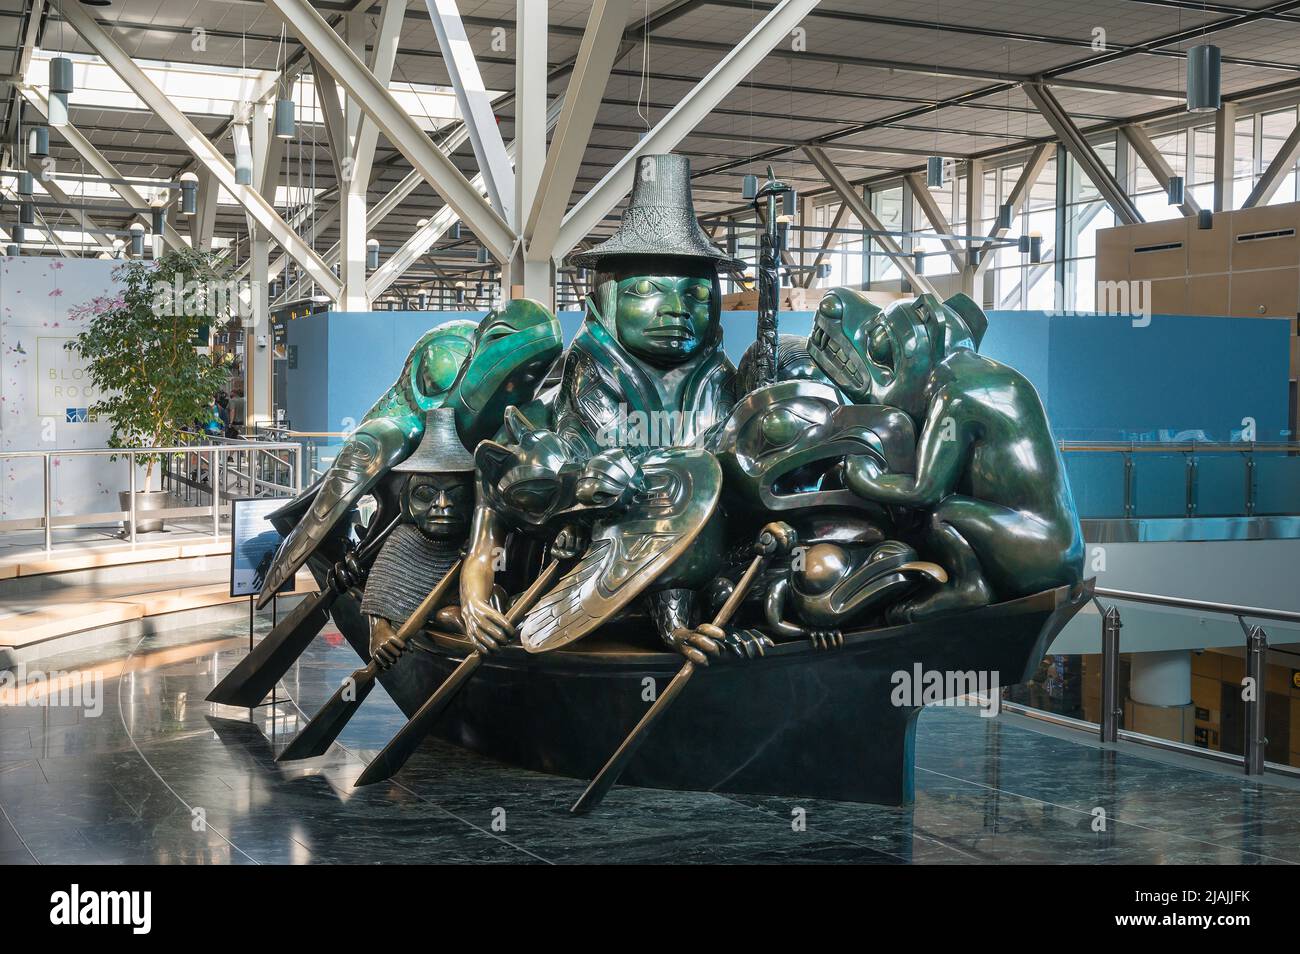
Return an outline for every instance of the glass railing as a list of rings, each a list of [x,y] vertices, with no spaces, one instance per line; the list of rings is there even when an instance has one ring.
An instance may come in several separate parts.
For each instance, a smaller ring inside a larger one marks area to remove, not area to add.
[[[1061,442],[1061,448],[1077,506],[1083,519],[1150,519],[1204,517],[1271,517],[1300,515],[1300,442],[1261,443],[1186,441],[1098,442]]]
[[[1248,775],[1271,771],[1300,778],[1300,612],[1097,588],[1095,604],[1070,624],[1095,628],[1084,642],[1095,651],[1049,653],[1028,682],[1003,690],[1003,709],[1097,734],[1103,743],[1133,742],[1206,758],[1241,767]],[[1079,649],[1081,640],[1074,637],[1065,648]]]

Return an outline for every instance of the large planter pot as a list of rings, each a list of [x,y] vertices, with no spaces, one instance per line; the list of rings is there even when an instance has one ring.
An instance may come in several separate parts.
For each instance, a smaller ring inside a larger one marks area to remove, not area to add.
[[[137,533],[162,532],[164,523],[163,519],[146,519],[146,514],[150,511],[164,510],[168,508],[171,496],[165,491],[136,491],[135,496],[136,520],[135,524]],[[131,505],[131,492],[122,490],[119,494],[120,509],[129,512]],[[128,518],[123,523],[124,534],[130,536],[130,522]]]

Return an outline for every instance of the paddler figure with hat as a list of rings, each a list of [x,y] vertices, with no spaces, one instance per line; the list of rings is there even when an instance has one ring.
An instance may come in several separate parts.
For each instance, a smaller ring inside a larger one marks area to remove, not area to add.
[[[458,436],[453,408],[439,408],[427,412],[423,438],[414,453],[391,470],[402,483],[400,490],[401,521],[384,545],[369,573],[360,609],[371,619],[371,654],[385,668],[390,667],[407,647],[396,640],[395,633],[460,557],[469,531],[474,504],[474,460]],[[462,628],[459,606],[438,607],[434,618],[438,629],[458,633]]]

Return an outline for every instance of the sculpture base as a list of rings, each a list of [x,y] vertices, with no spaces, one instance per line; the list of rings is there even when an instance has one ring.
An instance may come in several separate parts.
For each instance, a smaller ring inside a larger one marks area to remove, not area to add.
[[[843,648],[818,652],[804,642],[781,643],[759,660],[718,662],[699,672],[653,730],[623,775],[620,783],[655,788],[813,797],[891,805],[909,805],[914,793],[914,734],[919,705],[896,703],[896,673],[983,673],[1005,687],[1027,680],[1062,627],[1092,595],[1091,580],[954,616],[905,626],[847,633]],[[435,734],[498,761],[542,772],[590,780],[684,662],[679,655],[621,645],[597,638],[539,656],[513,646],[489,657],[450,705]],[[461,638],[432,632],[433,652],[413,652],[381,679],[386,690],[410,716],[467,654],[469,645]],[[365,627],[354,600],[339,600],[334,617],[359,653],[365,652]]]

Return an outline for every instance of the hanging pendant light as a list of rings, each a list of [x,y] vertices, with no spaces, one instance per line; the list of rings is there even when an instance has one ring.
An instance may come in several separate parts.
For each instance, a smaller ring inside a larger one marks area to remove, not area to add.
[[[35,225],[34,208],[33,203],[29,201],[24,201],[19,204],[19,220],[22,225]]]
[[[17,244],[11,243],[7,246],[6,255],[10,257],[18,257],[20,254],[20,248]]]
[[[1213,215],[1213,211],[1209,209],[1200,209],[1197,216],[1198,224],[1198,229],[1205,230],[1210,230],[1214,228]]]
[[[237,123],[230,129],[235,156],[235,181],[237,185],[251,185],[253,180],[253,159],[248,125],[244,123]]]
[[[926,184],[929,189],[939,189],[945,186],[945,159],[940,156],[929,156],[927,160],[927,169]]]
[[[1028,237],[1029,240],[1028,245],[1029,259],[1031,264],[1037,264],[1041,263],[1042,257],[1042,235],[1035,233],[1031,233]]]
[[[1172,206],[1182,205],[1185,197],[1185,181],[1183,176],[1174,175],[1169,178],[1167,189],[1168,199],[1168,204]]]
[[[11,231],[12,240],[15,244],[20,245],[25,242],[25,228],[21,225],[16,225]]]
[[[489,258],[487,248],[480,246],[477,253],[477,264],[488,264]]]
[[[53,56],[49,62],[49,88],[51,93],[70,94],[74,91],[73,64],[72,60],[65,56]]]
[[[197,214],[197,195],[198,179],[197,175],[191,172],[185,172],[179,178],[181,197],[181,215],[190,216]]]
[[[461,225],[460,221],[454,221],[448,231],[449,237],[453,240],[459,240],[461,237]]]
[[[24,171],[18,174],[18,178],[17,191],[20,196],[29,197],[33,196],[34,190],[34,178],[32,173]]]
[[[28,141],[28,156],[34,158],[43,158],[49,155],[49,131],[47,126],[39,125],[31,128]]]
[[[165,228],[166,218],[166,206],[156,204],[151,206],[151,232],[156,235],[162,234]]]
[[[1186,109],[1192,112],[1210,112],[1218,110],[1221,104],[1221,49],[1213,44],[1200,44],[1189,49],[1187,55],[1186,84]]]
[[[366,256],[367,268],[372,270],[379,267],[380,244],[377,239],[371,239],[367,240],[367,251]]]
[[[55,56],[49,60],[49,94],[47,114],[47,121],[50,126],[60,127],[68,125],[68,110],[69,96],[74,90],[73,67],[72,60],[65,56]]]
[[[143,257],[144,251],[144,240],[145,230],[143,224],[138,222],[134,222],[129,225],[130,237],[130,254],[134,257]]]
[[[292,99],[286,98],[277,98],[275,102],[274,117],[274,134],[277,139],[292,140],[295,136],[296,105]]]
[[[1007,230],[1011,228],[1012,223],[1014,216],[1014,211],[1010,203],[1005,203],[1000,206],[996,222],[996,230]]]
[[[49,94],[47,109],[47,121],[49,126],[57,128],[67,126],[69,122],[68,113],[68,96],[64,93],[53,93]]]

